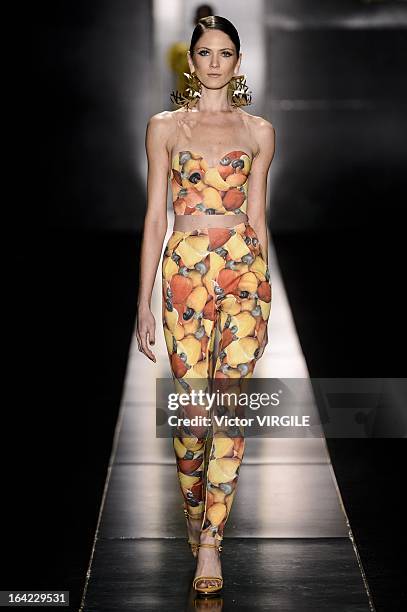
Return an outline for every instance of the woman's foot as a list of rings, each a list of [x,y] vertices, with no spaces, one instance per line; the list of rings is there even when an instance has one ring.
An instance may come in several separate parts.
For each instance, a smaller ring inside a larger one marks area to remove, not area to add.
[[[188,532],[188,541],[191,547],[192,553],[195,559],[198,555],[198,545],[200,541],[200,532],[202,520],[202,515],[192,518],[184,511],[187,520]]]
[[[220,557],[220,551],[217,549],[220,543],[218,539],[205,532],[202,532],[200,538],[200,544],[215,544],[217,548],[209,547],[200,547],[198,550],[198,561],[195,576],[210,576],[222,578],[222,571]],[[200,588],[215,587],[219,587],[219,581],[212,579],[200,579],[196,586]]]

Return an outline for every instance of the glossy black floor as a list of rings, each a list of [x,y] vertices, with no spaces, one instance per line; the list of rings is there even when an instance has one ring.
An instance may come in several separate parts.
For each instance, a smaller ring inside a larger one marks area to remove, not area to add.
[[[25,237],[22,254],[16,256],[15,293],[13,363],[20,364],[14,386],[14,410],[3,447],[8,499],[3,548],[7,564],[1,577],[4,588],[70,589],[72,609],[77,611],[85,581],[112,442],[134,320],[137,276],[137,235],[98,235],[55,232],[48,235]],[[322,376],[382,373],[402,374],[395,339],[403,342],[403,303],[383,300],[380,306],[380,320],[386,331],[381,330],[369,290],[377,274],[396,287],[403,246],[401,235],[382,245],[381,264],[369,270],[363,284],[355,264],[370,247],[370,239],[362,236],[347,239],[347,282],[354,306],[340,309],[335,288],[344,263],[343,236],[312,236],[275,237],[294,315],[301,313],[296,322],[311,374]],[[404,440],[339,440],[328,440],[332,461],[377,610],[401,610],[405,591],[402,573],[404,509],[400,481],[404,455]],[[268,573],[268,600],[273,605],[277,578],[281,598],[284,581],[307,570],[309,579],[320,584],[316,592],[327,589],[328,575],[320,571],[322,558],[340,583],[341,570],[333,566],[341,549],[327,542],[256,542],[249,543],[251,554],[235,557],[231,548],[225,548],[229,595],[235,581],[234,592],[246,602],[245,586],[259,580],[261,574],[249,572],[264,547],[270,546],[270,565],[261,570]],[[185,541],[142,542],[109,540],[102,543],[95,560],[96,567],[111,567],[112,576],[118,577],[112,555],[128,555],[129,563],[122,580],[139,583],[146,569],[155,598],[159,593],[173,598],[174,573],[162,574],[162,558],[177,558],[186,580],[194,569],[185,552]],[[322,247],[329,272],[323,284],[319,283],[321,271],[314,259]],[[293,581],[294,599],[304,597],[303,583]],[[305,569],[298,561],[312,551],[319,551]],[[354,585],[361,585],[354,563],[347,575]],[[310,291],[295,293],[306,272]],[[141,555],[148,550],[151,565],[144,567]],[[94,602],[100,601],[95,582],[91,587]],[[348,338],[361,338],[366,342],[355,342],[350,352]],[[312,323],[313,339],[307,341],[308,328]],[[120,579],[109,596],[124,586]],[[358,598],[351,603],[357,610],[362,601]],[[147,597],[149,589],[143,586],[140,595]],[[182,590],[182,602],[188,591]],[[342,586],[337,595],[343,597]],[[369,336],[374,328],[376,337]]]
[[[313,539],[297,540],[244,538],[228,540],[224,539],[226,545],[222,551],[222,561],[224,581],[222,592],[212,603],[202,602],[192,587],[195,565],[183,539],[143,540],[101,540],[98,544],[94,567],[84,610],[90,612],[113,610],[125,610],[156,611],[166,609],[184,611],[195,609],[261,611],[327,610],[331,611],[370,612],[358,566],[350,556],[348,541],[342,538],[333,541]]]

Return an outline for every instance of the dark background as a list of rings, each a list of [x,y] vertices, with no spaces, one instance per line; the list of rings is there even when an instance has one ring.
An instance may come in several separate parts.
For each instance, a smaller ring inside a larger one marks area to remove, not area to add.
[[[140,239],[146,202],[145,185],[138,177],[135,159],[150,111],[147,93],[152,76],[152,3],[144,0],[89,1],[16,5],[17,18],[24,19],[23,37],[8,53],[16,61],[15,78],[19,86],[14,125],[24,128],[14,137],[13,174],[13,227],[6,237],[11,262],[9,290],[11,317],[6,319],[11,397],[3,407],[2,460],[2,589],[71,590],[72,611],[78,608],[92,547],[119,407],[127,360],[135,322]],[[406,345],[405,311],[406,87],[402,74],[407,51],[406,22],[399,18],[380,26],[381,17],[402,10],[406,3],[318,2],[280,2],[266,3],[269,32],[267,41],[270,93],[266,115],[276,128],[276,156],[271,169],[272,195],[269,224],[290,303],[311,377],[403,377]],[[402,610],[406,592],[402,576],[405,509],[402,499],[405,447],[403,439],[329,439],[328,444],[334,469],[377,610]],[[337,19],[377,12],[378,27],[338,28]],[[278,11],[305,23],[301,29],[269,27]],[[289,113],[280,100],[293,101]],[[140,128],[133,130],[135,115]]]

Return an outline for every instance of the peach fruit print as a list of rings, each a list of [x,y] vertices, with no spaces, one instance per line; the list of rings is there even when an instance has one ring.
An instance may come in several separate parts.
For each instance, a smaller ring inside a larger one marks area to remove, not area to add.
[[[215,214],[230,215],[247,212],[247,189],[252,160],[244,151],[236,150],[224,155],[215,166],[210,167],[204,157],[199,153],[188,151],[181,151],[172,159],[171,183],[174,211],[176,215],[192,215]]]
[[[253,228],[248,223],[241,223],[232,228],[204,228],[186,232],[174,231],[165,247],[162,265],[162,320],[172,374],[179,393],[186,393],[199,384],[209,384],[211,380],[224,379],[232,385],[239,385],[239,381],[252,376],[266,330],[271,307],[271,282],[262,247]],[[207,444],[207,427],[184,427],[174,439],[178,476],[185,506],[189,513],[202,518],[202,529],[210,531],[214,537],[221,538],[233,501],[245,445],[243,436],[218,436],[214,427],[211,444]],[[245,205],[243,178],[248,168],[243,154],[233,158],[242,162],[234,166],[227,164],[212,171],[206,169],[202,159],[196,159],[191,155],[180,158],[180,165],[174,169],[173,187],[178,214],[194,214],[200,204],[199,215],[210,209],[222,215],[239,201],[240,211]],[[202,407],[190,405],[183,410],[188,417],[206,413]]]

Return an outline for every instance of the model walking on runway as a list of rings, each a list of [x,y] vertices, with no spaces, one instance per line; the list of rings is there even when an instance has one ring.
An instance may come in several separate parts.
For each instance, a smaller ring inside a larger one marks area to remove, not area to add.
[[[156,325],[151,309],[151,295],[167,229],[167,188],[170,180],[175,218],[173,233],[165,246],[162,263],[162,322],[173,378],[181,391],[191,389],[193,381],[202,380],[209,384],[215,380],[233,381],[251,377],[268,341],[267,328],[271,305],[271,285],[268,265],[266,211],[267,179],[275,148],[275,132],[271,123],[261,117],[251,115],[241,108],[252,100],[244,79],[239,73],[241,58],[239,34],[230,21],[217,15],[200,19],[193,32],[188,56],[190,85],[185,92],[172,95],[180,107],[174,111],[164,111],[151,117],[147,125],[146,146],[148,161],[147,195],[148,199],[141,254],[137,323],[137,338],[140,351],[155,362],[155,357],[150,347],[155,341]],[[193,587],[199,592],[207,594],[219,591],[223,585],[220,557],[220,544],[234,498],[245,445],[243,436],[218,436],[204,428],[185,427],[179,436],[174,436],[174,450],[192,554],[198,559]]]

